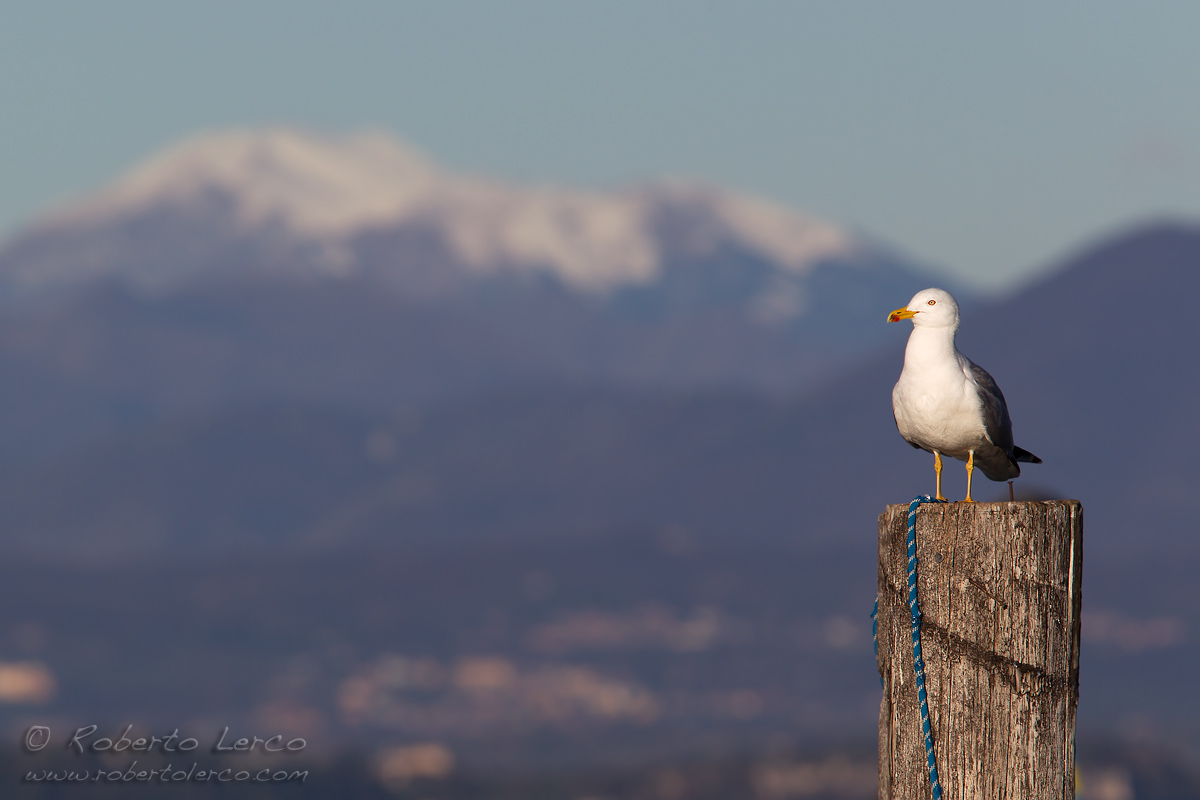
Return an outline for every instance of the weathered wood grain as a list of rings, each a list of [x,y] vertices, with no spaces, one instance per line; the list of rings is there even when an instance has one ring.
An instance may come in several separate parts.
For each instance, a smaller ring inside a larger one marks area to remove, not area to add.
[[[917,520],[918,590],[923,619],[922,641],[929,706],[940,778],[947,800],[1068,800],[1074,797],[1074,736],[1078,683],[1082,558],[1082,506],[1077,500],[1066,501],[921,505]],[[912,661],[911,620],[907,599],[907,505],[889,505],[879,520],[878,663],[884,686],[879,719],[879,799],[914,800],[931,797]]]

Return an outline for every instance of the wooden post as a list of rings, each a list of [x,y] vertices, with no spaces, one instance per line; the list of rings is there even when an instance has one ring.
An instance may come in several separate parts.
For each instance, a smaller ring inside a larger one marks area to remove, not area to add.
[[[1072,800],[1074,796],[1074,735],[1078,690],[1082,549],[1082,506],[1077,500],[1037,502],[922,504],[917,514],[918,598],[923,615],[922,642],[929,710],[940,780],[946,800]],[[879,520],[878,666],[884,683],[879,722],[879,800],[929,800],[931,792],[913,668],[911,624],[907,584],[907,505],[889,505]]]

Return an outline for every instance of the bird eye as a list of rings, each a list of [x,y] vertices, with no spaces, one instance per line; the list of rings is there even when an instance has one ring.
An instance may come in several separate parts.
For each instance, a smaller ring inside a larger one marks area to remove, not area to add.
[[[928,305],[932,306],[936,304],[936,300],[932,300],[932,299],[928,301]]]

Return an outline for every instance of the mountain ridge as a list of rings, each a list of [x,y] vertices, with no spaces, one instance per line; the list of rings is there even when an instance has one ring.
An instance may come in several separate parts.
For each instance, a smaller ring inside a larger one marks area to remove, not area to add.
[[[168,213],[204,220],[234,237],[288,245],[291,258],[307,257],[311,271],[335,277],[353,273],[359,265],[354,243],[359,236],[397,229],[423,230],[435,236],[460,265],[481,276],[503,271],[548,274],[579,291],[604,293],[620,287],[652,284],[672,257],[703,257],[728,241],[800,275],[822,260],[854,263],[881,248],[834,225],[756,197],[698,182],[660,180],[609,191],[519,185],[446,171],[415,150],[382,133],[324,136],[278,128],[219,132],[193,137],[157,154],[93,194],[53,210],[13,238],[7,250],[29,253],[53,237],[106,242],[110,249],[119,246],[99,235],[107,229],[138,225],[144,219]],[[48,280],[44,259],[27,266],[0,251],[0,274],[18,289],[35,290]],[[136,283],[148,276],[124,273]]]

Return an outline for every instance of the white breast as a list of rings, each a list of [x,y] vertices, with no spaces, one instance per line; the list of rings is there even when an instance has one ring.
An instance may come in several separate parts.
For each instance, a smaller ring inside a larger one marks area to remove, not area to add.
[[[980,399],[964,362],[956,358],[932,364],[913,364],[906,359],[905,367],[893,391],[893,408],[898,428],[904,438],[928,450],[934,450],[951,457],[966,458],[969,450],[977,450],[986,439]]]

